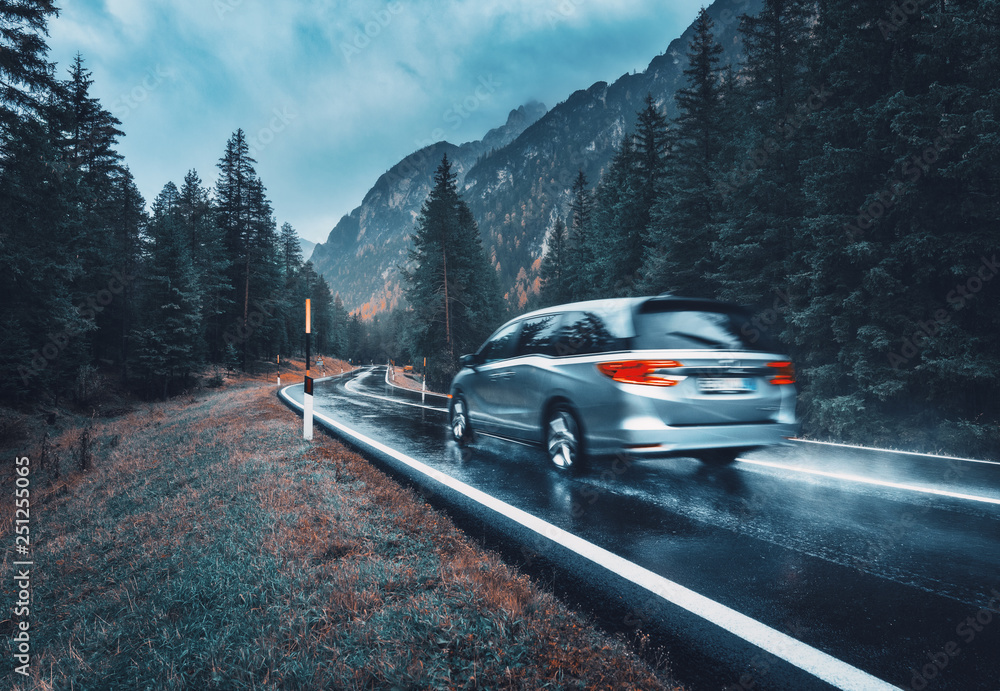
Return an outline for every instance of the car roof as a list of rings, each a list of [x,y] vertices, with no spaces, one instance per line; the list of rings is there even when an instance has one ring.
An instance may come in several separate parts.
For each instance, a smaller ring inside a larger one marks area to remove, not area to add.
[[[599,299],[562,304],[536,310],[519,316],[511,321],[571,311],[591,311],[601,313],[613,312],[626,309],[630,310],[641,304],[654,301],[666,305],[674,302],[678,306],[688,306],[696,308],[719,307],[734,309],[739,309],[738,305],[723,302],[711,299],[686,297],[669,294],[663,294],[654,296],[645,296],[626,298],[615,298]]]

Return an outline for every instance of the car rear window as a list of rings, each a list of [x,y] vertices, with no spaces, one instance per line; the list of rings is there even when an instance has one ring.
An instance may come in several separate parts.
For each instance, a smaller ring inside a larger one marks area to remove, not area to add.
[[[635,317],[636,335],[632,341],[632,347],[636,349],[706,349],[781,352],[782,348],[752,323],[752,317],[747,311],[723,306],[714,307],[674,305],[653,302],[643,305]]]

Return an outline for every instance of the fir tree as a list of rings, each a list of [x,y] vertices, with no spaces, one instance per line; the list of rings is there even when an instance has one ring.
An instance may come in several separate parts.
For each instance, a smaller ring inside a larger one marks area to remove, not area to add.
[[[53,84],[52,68],[47,59],[48,48],[46,42],[48,19],[59,15],[54,0],[25,0],[18,2],[5,2],[0,5],[0,54],[3,58],[0,62],[0,152],[3,152],[12,131],[26,118],[37,118]]]
[[[720,161],[728,117],[725,109],[719,57],[722,52],[712,33],[713,23],[706,10],[702,8],[695,25],[696,31],[688,54],[689,66],[683,71],[688,84],[677,91],[676,98],[680,115],[676,120],[675,141],[666,193],[660,196],[652,213],[650,249],[646,252],[643,265],[643,290],[653,292],[668,290],[706,297],[714,292],[706,275],[712,268],[711,248],[715,238],[719,207],[714,181]]]
[[[223,322],[225,315],[230,313],[233,305],[232,294],[232,285],[228,279],[231,262],[227,252],[223,232],[218,224],[209,194],[196,171],[190,170],[185,177],[179,193],[178,204],[179,220],[188,243],[197,278],[197,283],[202,305],[202,330],[198,346],[205,348],[205,355],[210,362],[220,363],[224,355]]]
[[[216,220],[223,234],[228,253],[232,260],[232,267],[229,273],[234,292],[234,308],[229,316],[230,330],[238,331],[244,335],[239,341],[242,368],[247,369],[250,355],[274,355],[267,346],[267,338],[284,329],[272,312],[279,295],[280,272],[277,255],[277,236],[272,211],[262,184],[256,174],[245,135],[240,128],[228,140],[225,152],[219,163],[220,177],[216,187]],[[250,325],[251,305],[256,302],[269,306],[262,310],[253,310],[254,315],[264,315],[260,324]]]
[[[553,227],[547,238],[547,250],[543,258],[540,271],[542,281],[541,296],[542,305],[552,305],[564,303],[570,300],[567,270],[568,264],[568,237],[566,225],[561,217],[557,217]]]
[[[467,206],[458,195],[455,175],[446,154],[434,175],[434,185],[418,216],[409,266],[402,271],[406,282],[405,293],[412,311],[411,332],[411,351],[430,359],[428,384],[446,387],[457,367],[457,356],[478,346],[483,335],[489,333],[499,318],[499,291],[485,254],[477,226]]]
[[[593,193],[589,190],[587,177],[581,168],[573,184],[571,192],[570,219],[568,230],[568,248],[565,272],[566,299],[571,301],[582,299],[591,295],[595,290],[597,272],[595,266],[596,249],[592,233],[591,221],[594,202]]]
[[[294,228],[287,222],[282,224],[280,231],[279,245],[279,249],[283,274],[286,282],[291,280],[296,272],[300,269],[303,263],[303,256],[300,243],[299,238]]]
[[[144,270],[143,307],[139,329],[135,332],[137,368],[141,377],[151,385],[162,386],[162,396],[167,397],[171,382],[185,380],[200,364],[197,343],[201,330],[201,305],[194,264],[191,257],[189,240],[182,225],[178,207],[179,193],[174,183],[168,183],[154,201],[152,217],[147,230],[147,262]]]
[[[671,146],[669,129],[666,118],[661,114],[651,94],[647,94],[645,101],[645,108],[638,113],[635,140],[636,155],[635,163],[640,180],[644,207],[650,210],[660,192],[667,169],[667,159]]]
[[[650,208],[647,203],[645,186],[647,182],[642,176],[638,154],[632,137],[627,135],[596,192],[592,226],[589,230],[593,256],[590,280],[601,297],[634,295],[637,277],[647,245],[647,228],[649,221]]]
[[[788,313],[788,275],[802,270],[793,263],[801,256],[802,220],[806,208],[801,163],[815,153],[813,115],[824,107],[831,96],[807,69],[806,50],[810,40],[811,1],[806,0],[766,0],[759,16],[742,16],[740,30],[745,51],[745,64],[741,72],[743,84],[728,97],[740,100],[741,121],[734,138],[731,163],[724,164],[717,181],[718,202],[726,208],[713,249],[718,262],[712,275],[724,299],[747,303],[762,303],[783,295],[782,313]]]

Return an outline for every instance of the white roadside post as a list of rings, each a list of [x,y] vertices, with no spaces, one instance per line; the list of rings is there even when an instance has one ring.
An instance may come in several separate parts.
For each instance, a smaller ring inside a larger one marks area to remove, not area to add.
[[[310,299],[306,299],[305,304],[305,340],[306,362],[306,370],[304,382],[304,404],[303,427],[303,438],[306,440],[312,440],[313,436],[313,382],[310,370],[310,362],[311,356],[310,347],[311,325],[311,306]]]
[[[277,386],[280,387],[281,385],[280,361],[280,354],[278,354],[277,359]]]

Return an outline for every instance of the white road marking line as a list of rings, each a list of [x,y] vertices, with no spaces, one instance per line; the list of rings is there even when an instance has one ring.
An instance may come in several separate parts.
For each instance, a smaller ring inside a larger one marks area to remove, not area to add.
[[[501,514],[530,530],[698,616],[834,686],[845,691],[899,691],[896,687],[817,649],[623,558],[611,552],[464,483],[444,473],[391,448],[321,414],[316,414],[318,419],[395,459],[428,477]],[[286,393],[290,386],[281,390],[281,396],[299,409],[303,407]]]
[[[384,396],[359,391],[355,388],[351,386],[365,377],[372,373],[370,370],[362,375],[351,380],[345,383],[345,389],[353,393],[394,403],[402,404],[440,412],[448,412],[446,408],[442,408],[424,405]]]
[[[793,441],[797,442],[848,448],[871,451],[900,454],[959,461],[966,462],[980,463],[992,465],[1000,465],[1000,461],[955,457],[933,454],[889,449],[885,449],[840,443],[795,438]]]
[[[424,396],[433,396],[448,399],[447,395],[425,391],[419,391],[398,385],[389,380],[388,376],[389,372],[388,366],[386,369],[386,373],[385,380],[387,384],[395,388],[397,388],[414,393],[419,393]]]
[[[844,474],[798,467],[777,463],[753,459],[737,458],[737,462],[786,470],[801,473],[866,484],[954,498],[991,504],[1000,505],[1000,499],[960,493],[937,489],[916,485],[912,485],[868,478],[856,475]]]

